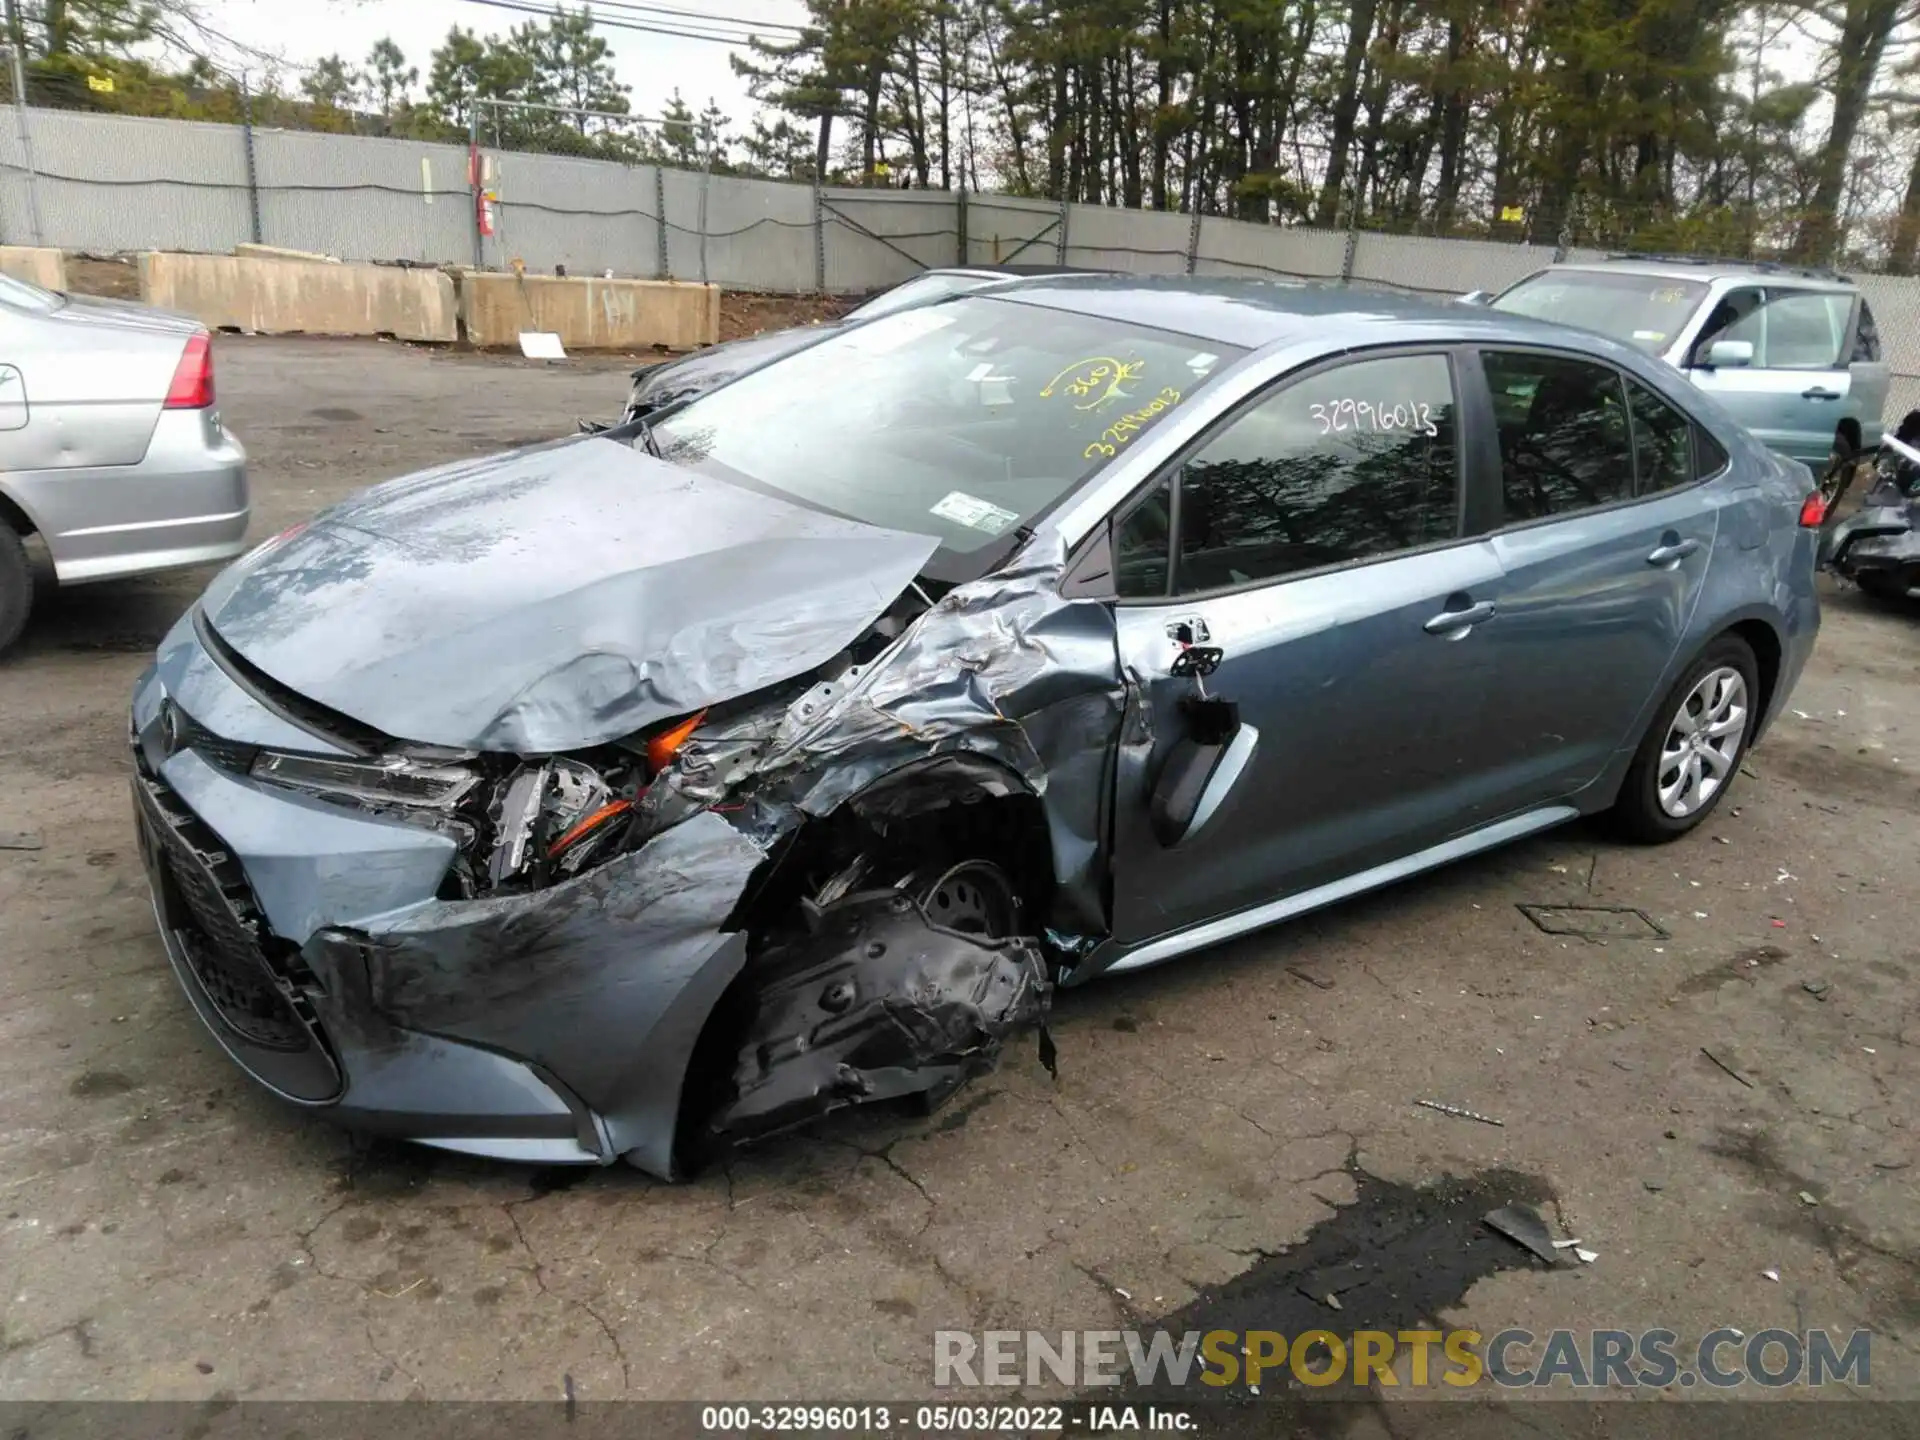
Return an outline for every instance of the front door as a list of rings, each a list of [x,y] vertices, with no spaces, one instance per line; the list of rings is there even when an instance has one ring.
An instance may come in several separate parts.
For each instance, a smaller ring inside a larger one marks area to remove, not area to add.
[[[1851,330],[1853,299],[1848,293],[1780,288],[1735,290],[1721,299],[1692,348],[1690,378],[1701,389],[1713,395],[1768,447],[1819,469],[1824,464],[1842,418],[1859,419],[1860,403],[1851,396],[1852,378],[1843,347]],[[1714,367],[1707,364],[1707,350],[1717,340],[1744,340],[1755,347],[1749,366]]]
[[[1452,357],[1438,351],[1351,359],[1284,381],[1228,418],[1114,525],[1121,663],[1137,682],[1151,722],[1150,754],[1119,767],[1114,844],[1115,936],[1132,944],[1292,894],[1418,850],[1466,827],[1484,810],[1488,758],[1482,698],[1490,676],[1483,633],[1499,623],[1484,599],[1500,575],[1490,543],[1462,539],[1457,392]],[[1169,846],[1151,824],[1152,795],[1190,721],[1182,705],[1200,689],[1236,704],[1241,728],[1222,793],[1208,797],[1194,829]],[[1184,643],[1223,651],[1217,671],[1200,681],[1171,673]]]
[[[1649,388],[1604,364],[1546,350],[1485,351],[1482,358],[1498,434],[1503,523],[1491,538],[1504,574],[1493,595],[1500,617],[1486,638],[1498,670],[1489,690],[1490,721],[1500,734],[1498,805],[1505,811],[1521,810],[1563,798],[1599,776],[1616,751],[1635,742],[1634,728],[1678,651],[1714,551],[1722,496],[1702,474],[1724,464],[1724,455],[1696,439],[1691,422]]]

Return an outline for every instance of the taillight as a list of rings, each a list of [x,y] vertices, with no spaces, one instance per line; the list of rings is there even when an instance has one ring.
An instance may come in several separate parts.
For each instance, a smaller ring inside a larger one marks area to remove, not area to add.
[[[198,331],[189,338],[174,373],[164,404],[166,409],[197,409],[209,407],[214,403],[213,373],[209,337],[205,331]]]
[[[1816,490],[1806,496],[1800,510],[1798,524],[1804,528],[1819,528],[1823,525],[1827,511],[1827,499],[1820,491]]]

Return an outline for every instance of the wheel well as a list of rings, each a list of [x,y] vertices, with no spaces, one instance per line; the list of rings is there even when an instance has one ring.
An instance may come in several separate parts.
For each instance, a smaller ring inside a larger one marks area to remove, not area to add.
[[[1772,627],[1757,618],[1736,623],[1727,633],[1739,636],[1746,642],[1755,655],[1759,686],[1759,713],[1763,719],[1769,715],[1782,663],[1781,642]]]
[[[1851,452],[1858,452],[1862,444],[1862,431],[1859,421],[1851,416],[1840,421],[1836,428],[1836,436],[1845,442]]]
[[[17,533],[23,536],[35,533],[36,528],[31,519],[14,501],[4,494],[0,494],[0,522],[4,522]]]
[[[749,932],[749,961],[706,1017],[683,1076],[675,1143],[677,1171],[688,1173],[705,1162],[703,1125],[731,1081],[740,1041],[753,1015],[763,975],[756,972],[754,955],[764,949],[767,937],[796,922],[806,900],[861,853],[880,862],[866,871],[862,886],[888,886],[929,858],[990,860],[1009,875],[1021,903],[1021,931],[1033,935],[1044,928],[1055,887],[1051,843],[1042,801],[1012,773],[989,761],[947,755],[909,766],[881,779],[825,817],[807,820],[775,850],[746,888],[726,928]]]

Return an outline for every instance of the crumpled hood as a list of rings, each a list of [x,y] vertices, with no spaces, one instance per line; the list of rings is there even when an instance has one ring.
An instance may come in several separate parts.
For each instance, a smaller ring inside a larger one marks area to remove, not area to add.
[[[847,646],[900,595],[937,547],[937,539],[845,520],[667,464],[615,440],[583,437],[423,472],[364,491],[242,558],[218,577],[200,602],[216,633],[244,658],[290,689],[397,738],[431,744],[533,753],[586,747],[804,673]]]

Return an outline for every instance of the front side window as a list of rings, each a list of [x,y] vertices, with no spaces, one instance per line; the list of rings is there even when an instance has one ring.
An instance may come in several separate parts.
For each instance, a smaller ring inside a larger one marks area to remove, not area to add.
[[[871,524],[937,537],[950,559],[993,547],[1100,468],[1125,454],[1168,415],[1191,401],[1207,380],[1244,350],[1127,322],[979,296],[965,296],[856,325],[696,399],[655,426],[652,437],[667,461]],[[967,565],[942,563],[944,571],[963,575]]]
[[[1455,397],[1450,364],[1443,355],[1429,354],[1365,360],[1335,367],[1293,382],[1242,412],[1202,446],[1180,471],[1175,589],[1181,595],[1233,587],[1313,569],[1381,557],[1456,536],[1459,508]]]
[[[1738,289],[1727,292],[1716,302],[1693,346],[1692,364],[1705,365],[1711,346],[1722,340],[1744,342],[1753,346],[1754,356],[1752,363],[1756,367],[1764,364],[1764,338],[1762,312],[1763,297],[1759,289]]]
[[[1633,496],[1634,465],[1622,378],[1614,369],[1596,363],[1540,353],[1488,351],[1482,358],[1494,408],[1501,459],[1505,523],[1513,524],[1595,508]]]
[[[1852,298],[1846,294],[1799,291],[1768,291],[1766,310],[1766,342],[1764,360],[1757,362],[1774,369],[1830,370],[1841,364],[1841,349],[1851,316]]]

